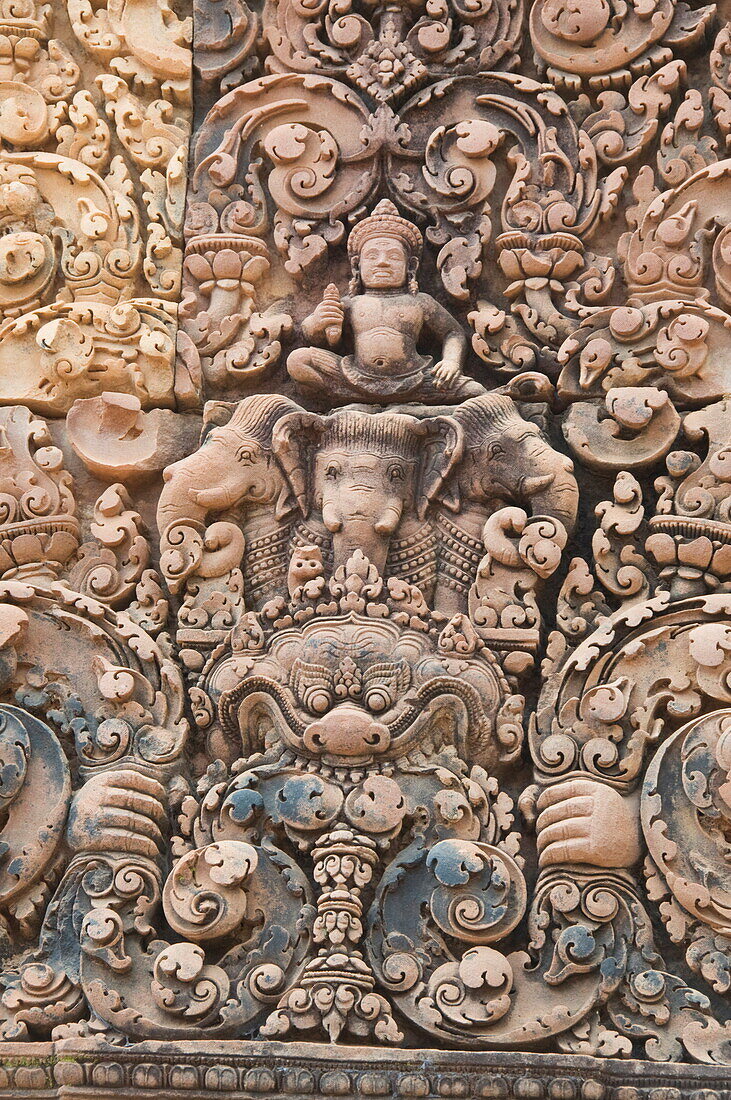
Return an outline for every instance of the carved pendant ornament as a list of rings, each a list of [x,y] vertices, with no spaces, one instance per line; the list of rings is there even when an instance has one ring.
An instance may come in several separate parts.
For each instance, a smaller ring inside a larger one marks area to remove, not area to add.
[[[624,1082],[622,1064],[695,1063],[661,1078],[676,1100],[713,1093],[731,1065],[731,166],[731,30],[724,7],[671,0],[313,0],[78,1],[0,3],[0,1064],[1,1095],[88,1096],[479,1096],[575,1100],[562,1084],[520,1089],[511,1057],[544,1059],[540,1082],[574,1072]]]

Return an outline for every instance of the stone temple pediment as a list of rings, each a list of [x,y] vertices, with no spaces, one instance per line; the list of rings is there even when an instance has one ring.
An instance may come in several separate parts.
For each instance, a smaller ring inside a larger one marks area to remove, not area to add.
[[[731,1081],[731,7],[656,0],[0,0],[0,825],[0,1100],[193,1100],[364,1096],[512,1100],[729,1100]]]

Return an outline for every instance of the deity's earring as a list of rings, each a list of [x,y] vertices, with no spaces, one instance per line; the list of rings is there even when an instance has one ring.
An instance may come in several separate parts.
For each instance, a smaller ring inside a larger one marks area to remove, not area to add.
[[[408,288],[411,294],[416,294],[419,292],[419,288],[417,276],[419,264],[418,258],[413,256],[409,259],[408,268]]]
[[[361,282],[359,268],[359,257],[352,256],[350,261],[351,271],[351,277],[349,285],[349,293],[351,296],[356,295],[361,291]]]

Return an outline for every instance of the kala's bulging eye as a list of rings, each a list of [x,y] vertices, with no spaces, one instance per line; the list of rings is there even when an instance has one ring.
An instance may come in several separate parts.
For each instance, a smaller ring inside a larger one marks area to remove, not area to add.
[[[365,695],[364,701],[367,708],[373,712],[379,713],[393,705],[393,700],[389,691],[385,685],[379,684],[368,689]]]
[[[316,714],[323,714],[332,706],[332,694],[324,687],[319,685],[307,688],[303,694],[303,703],[307,710]]]

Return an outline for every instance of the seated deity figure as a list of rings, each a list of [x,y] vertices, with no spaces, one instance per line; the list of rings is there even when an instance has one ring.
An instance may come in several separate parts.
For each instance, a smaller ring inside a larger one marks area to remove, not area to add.
[[[380,403],[415,401],[431,404],[457,403],[485,392],[484,386],[462,373],[468,343],[459,323],[430,295],[419,290],[416,278],[422,249],[422,235],[416,226],[400,216],[390,200],[381,200],[371,215],[354,226],[347,244],[353,272],[350,295],[342,299],[335,284],[328,285],[321,302],[302,325],[306,338],[322,345],[295,349],[287,359],[288,374],[307,394],[330,405],[361,401]],[[422,336],[442,342],[439,361],[417,349]],[[330,349],[344,344],[345,355]]]

